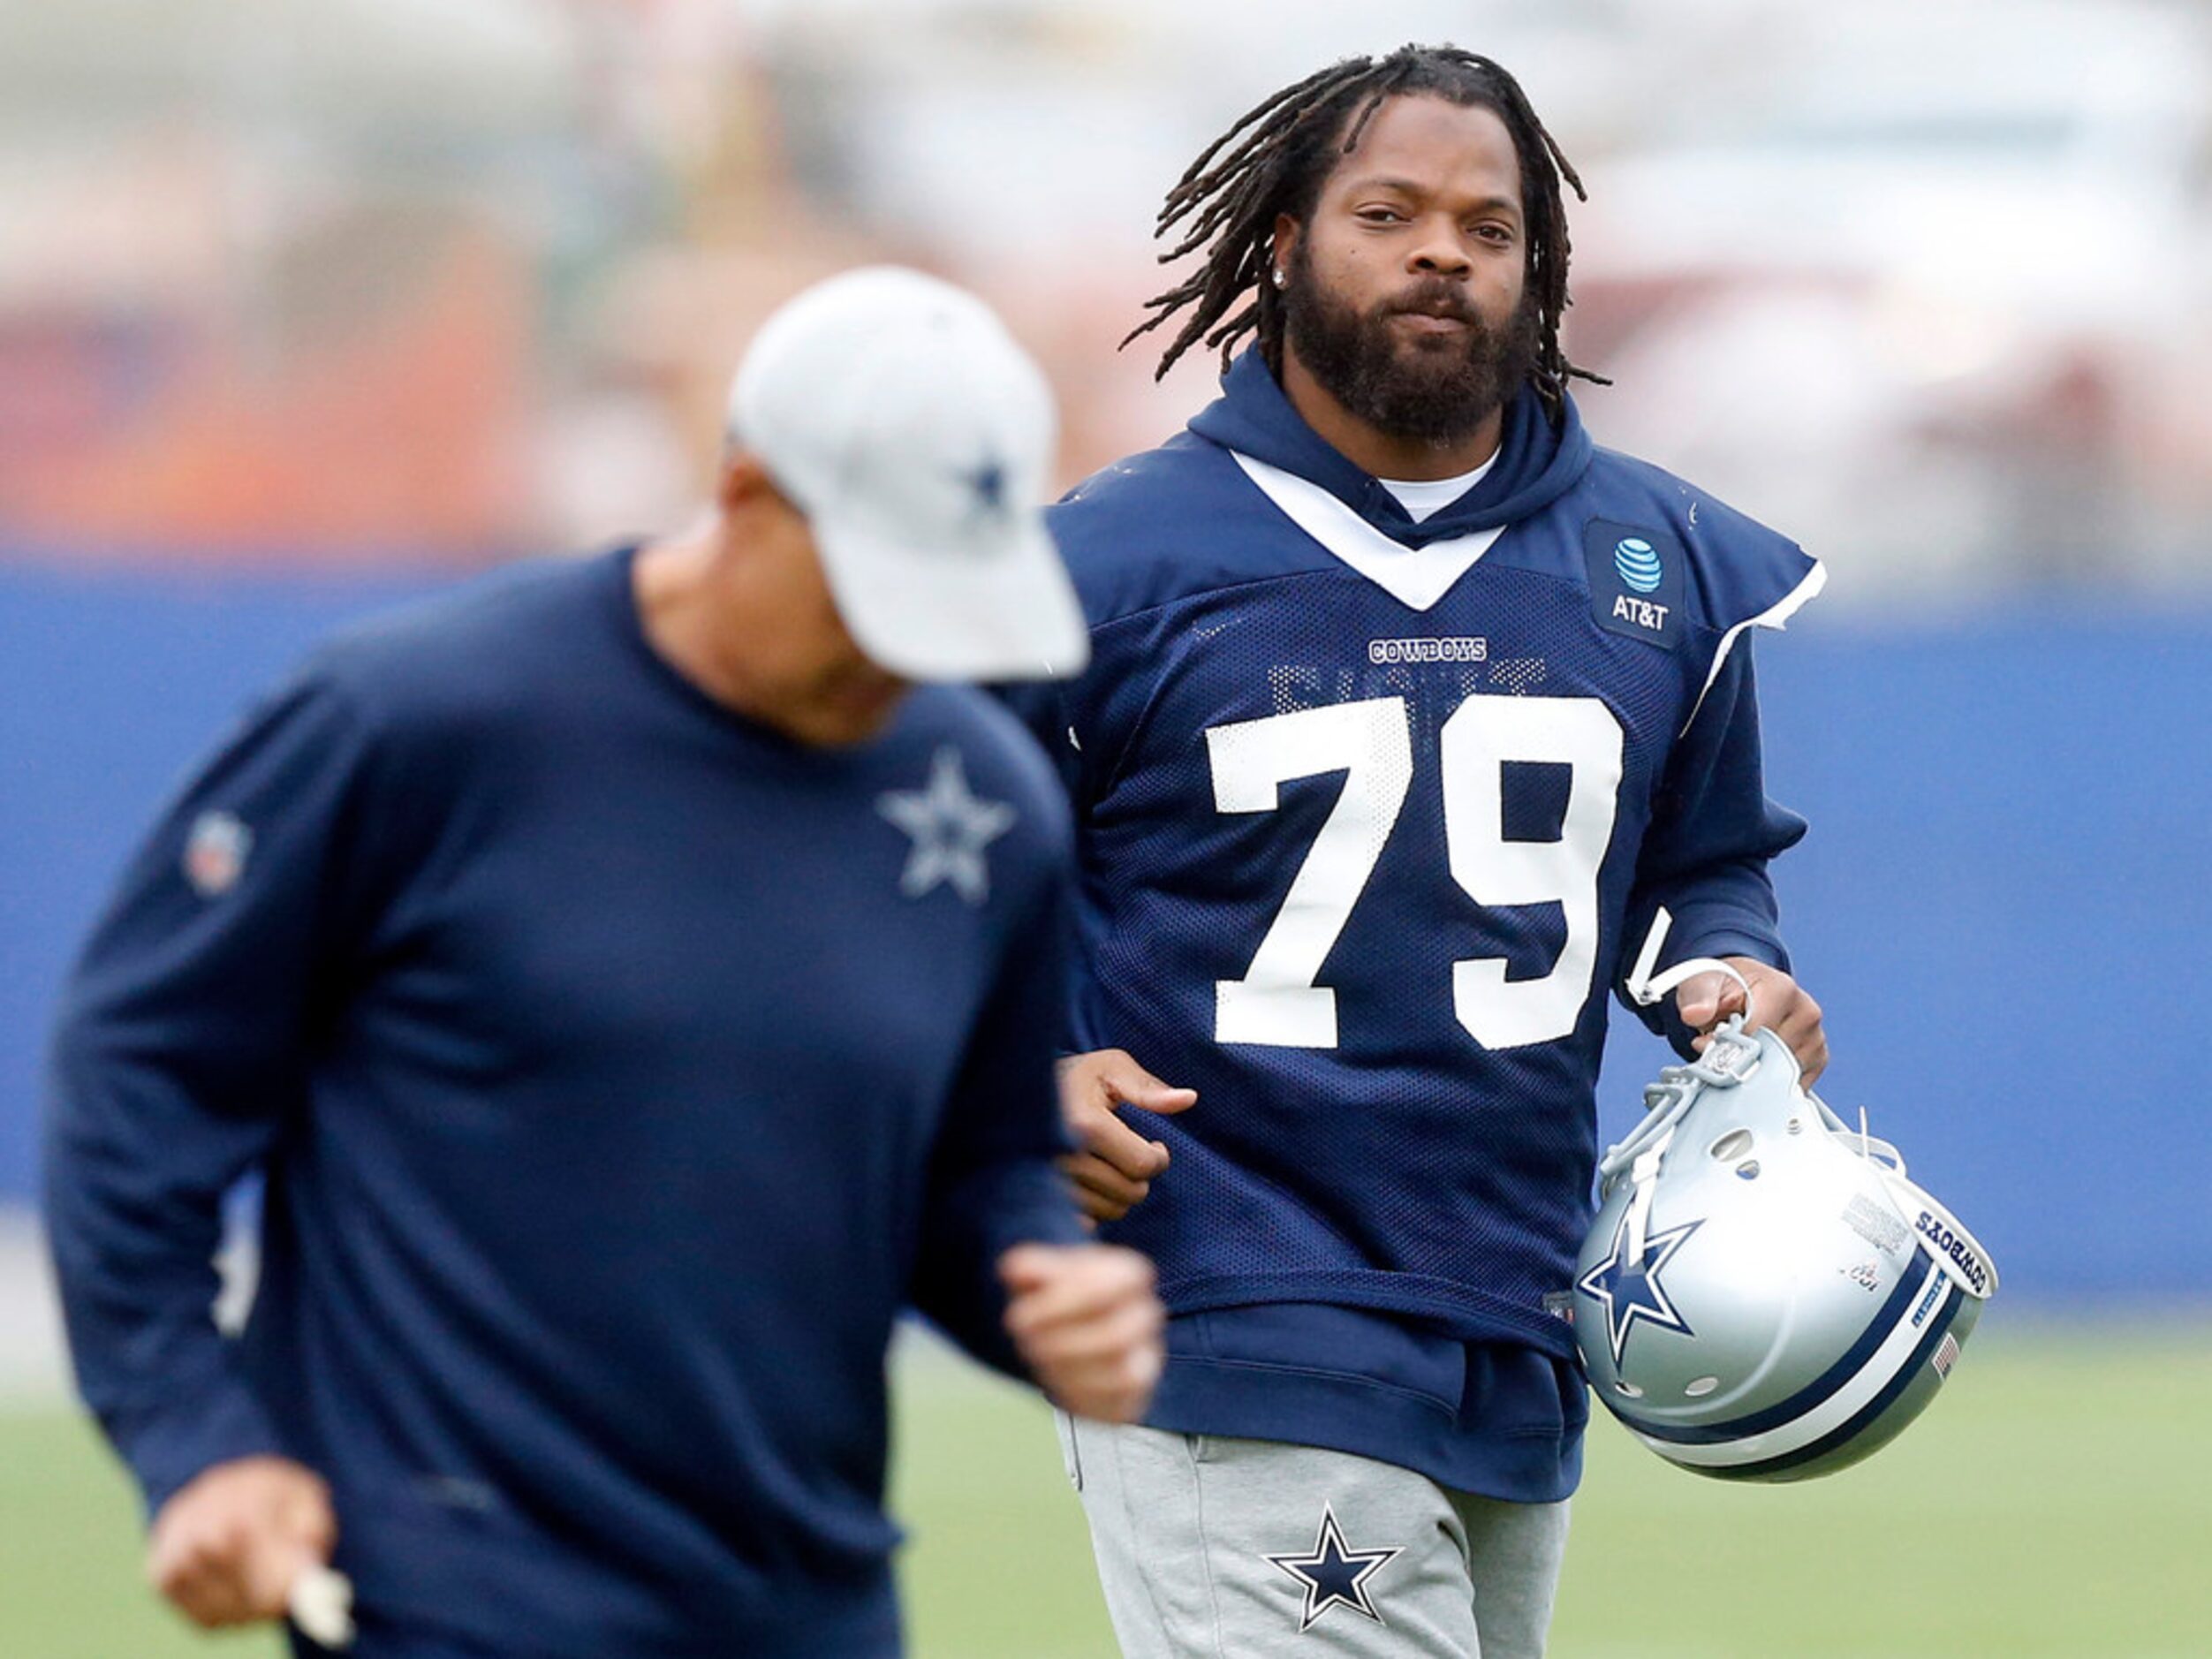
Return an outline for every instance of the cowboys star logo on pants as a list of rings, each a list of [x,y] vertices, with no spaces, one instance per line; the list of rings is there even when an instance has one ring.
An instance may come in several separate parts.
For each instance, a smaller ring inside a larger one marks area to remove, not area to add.
[[[1333,1607],[1342,1605],[1377,1624],[1386,1623],[1374,1605],[1366,1582],[1404,1549],[1400,1546],[1357,1550],[1348,1547],[1331,1505],[1325,1504],[1318,1534],[1311,1552],[1266,1556],[1270,1564],[1303,1584],[1305,1595],[1299,1626],[1301,1635]]]

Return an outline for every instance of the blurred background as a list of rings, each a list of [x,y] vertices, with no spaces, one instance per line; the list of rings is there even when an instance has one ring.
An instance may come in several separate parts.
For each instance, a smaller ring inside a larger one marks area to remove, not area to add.
[[[2038,1459],[2065,1450],[2122,1528],[2198,1559],[2212,1544],[2212,1439],[2181,1403],[2212,1381],[2212,1154],[2197,986],[2212,909],[2212,6],[2199,0],[1875,0],[1815,11],[1776,0],[141,0],[0,1],[0,1649],[34,1656],[167,1652],[159,1622],[107,1629],[87,1609],[135,1607],[128,1497],[70,1420],[33,1218],[42,1046],[60,974],[127,849],[178,777],[252,695],[337,620],[516,556],[587,551],[680,524],[705,480],[728,376],[758,319],[819,275],[883,258],[933,268],[991,299],[1054,376],[1063,408],[1062,482],[1168,436],[1211,394],[1214,367],[1194,356],[1155,384],[1154,339],[1114,350],[1163,278],[1148,238],[1160,196],[1196,152],[1263,95],[1342,54],[1448,39],[1506,63],[1582,174],[1567,349],[1616,383],[1576,391],[1599,441],[1654,459],[1797,537],[1831,566],[1829,594],[1761,653],[1773,792],[1814,824],[1779,873],[1799,966],[1830,1011],[1837,1106],[1865,1107],[1998,1258],[2006,1287],[1953,1391],[1989,1389],[1984,1413],[1951,1401],[1863,1477],[1849,1511],[1803,1511],[1766,1532],[1861,1552],[1852,1584],[1814,1548],[1773,1617],[1814,1622],[1758,1626],[1740,1556],[1682,1632],[1618,1634],[1596,1543],[1569,1569],[1557,1651],[1575,1655],[1871,1653],[1938,1627],[1958,1653],[2212,1653],[2212,1607],[2121,1553],[2008,1625],[1963,1622],[1926,1558],[1960,1548],[1901,1522],[1963,1501],[1982,1574],[2044,1583],[2004,1526],[2087,1546],[2096,1522],[2049,1503]],[[1057,1569],[1024,1573],[1072,1623],[979,1634],[977,1596],[915,1569],[925,1654],[1105,1652],[1072,1504],[1020,1483],[1058,1479],[1033,1408],[924,1358],[907,1397],[920,1428],[905,1470],[924,1561],[1046,1549]],[[1583,1526],[1739,1535],[1745,1512],[1644,1472],[1601,1435]],[[1616,1035],[1602,1115],[1617,1137],[1662,1054],[1636,1031]],[[1867,1549],[1911,1587],[1903,1615],[1869,1612]]]

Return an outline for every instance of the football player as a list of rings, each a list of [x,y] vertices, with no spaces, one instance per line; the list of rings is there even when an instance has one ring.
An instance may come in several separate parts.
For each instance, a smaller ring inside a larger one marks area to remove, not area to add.
[[[1172,324],[1161,371],[1194,346],[1221,349],[1222,395],[1170,442],[1091,478],[1051,515],[1091,624],[1087,673],[1012,695],[1058,759],[1078,813],[1084,948],[1063,1103],[1083,1148],[1069,1165],[1104,1234],[1154,1256],[1170,1314],[1167,1373],[1142,1426],[1069,1425],[1069,1444],[1117,1632],[1131,1655],[1339,1651],[1523,1658],[1542,1650],[1587,1410],[1566,1316],[1575,1252],[1589,1220],[1597,1074],[1609,996],[1663,905],[1674,917],[1668,958],[1725,958],[1749,980],[1754,1010],[1817,1074],[1825,1055],[1819,1009],[1791,977],[1766,867],[1805,827],[1765,798],[1749,630],[1779,625],[1821,587],[1822,568],[1788,541],[1655,466],[1595,447],[1578,414],[1558,336],[1569,269],[1562,186],[1581,186],[1510,73],[1458,49],[1414,49],[1337,64],[1268,98],[1201,155],[1169,194],[1160,224],[1197,263],[1135,332]],[[1686,1049],[1742,996],[1711,973],[1684,984],[1668,1025]]]
[[[1083,659],[1081,621],[1033,502],[1052,454],[1045,382],[980,301],[918,273],[876,269],[817,285],[766,323],[739,370],[714,508],[686,533],[586,562],[532,564],[341,637],[230,740],[146,842],[69,987],[57,1043],[45,1208],[82,1391],[147,1493],[155,1584],[202,1625],[294,1616],[330,1640],[347,1634],[327,1558],[352,1580],[365,1659],[895,1655],[900,1644],[884,1513],[885,1351],[900,1304],[914,1299],[981,1360],[1042,1383],[1069,1410],[1118,1419],[1138,1412],[1159,1367],[1159,1312],[1141,1256],[1085,1239],[1064,1182],[1051,1042],[1064,936],[1065,808],[1032,743],[988,699],[934,680]],[[209,1318],[223,1193],[249,1170],[266,1176],[259,1294],[239,1341]]]

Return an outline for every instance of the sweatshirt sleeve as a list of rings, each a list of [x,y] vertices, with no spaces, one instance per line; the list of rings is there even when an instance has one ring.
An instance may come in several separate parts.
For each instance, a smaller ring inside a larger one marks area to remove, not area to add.
[[[1076,1243],[1086,1238],[1065,1180],[1054,1161],[1070,1148],[1060,1120],[1055,1071],[1056,1037],[1061,1027],[1070,909],[1066,877],[1057,871],[1009,950],[991,996],[976,1024],[933,1153],[911,1301],[980,1360],[1025,1381],[1028,1378],[1002,1324],[1006,1300],[996,1265],[1004,1251],[1021,1242]]]
[[[1768,799],[1764,790],[1758,706],[1752,649],[1746,638],[1731,653],[1670,759],[1651,828],[1645,837],[1629,902],[1622,960],[1632,964],[1661,907],[1673,918],[1659,967],[1697,956],[1746,956],[1785,970],[1790,966],[1767,864],[1806,834],[1806,821]],[[1622,998],[1650,1028],[1687,1055],[1689,1034],[1674,1016],[1671,998],[1655,1008],[1637,1008],[1621,986]]]
[[[212,1319],[223,1196],[242,1174],[268,1162],[306,1102],[308,1052],[343,955],[349,827],[355,818],[367,748],[361,723],[333,686],[309,677],[269,701],[191,782],[137,852],[65,988],[51,1050],[43,1179],[44,1210],[80,1390],[144,1489],[149,1511],[209,1465],[278,1449],[273,1429]]]

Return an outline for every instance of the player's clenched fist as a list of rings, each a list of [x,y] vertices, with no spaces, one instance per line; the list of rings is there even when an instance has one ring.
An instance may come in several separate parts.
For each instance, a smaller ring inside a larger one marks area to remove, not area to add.
[[[1154,1270],[1150,1260],[1130,1249],[1100,1244],[1071,1246],[1027,1245],[1016,1247],[999,1258],[999,1275],[1010,1292],[1004,1326],[1039,1385],[1064,1409],[1074,1414],[1112,1422],[1134,1422],[1146,1410],[1163,1367],[1164,1313],[1154,1292]]]
[[[1151,1180],[1165,1170],[1170,1159],[1163,1142],[1143,1138],[1117,1114],[1125,1105],[1162,1114],[1181,1113],[1197,1102],[1195,1090],[1170,1087],[1142,1068],[1123,1049],[1105,1049],[1067,1057],[1060,1063],[1059,1079],[1063,1119],[1079,1150],[1061,1161],[1082,1211],[1094,1220],[1118,1220],[1148,1194]]]
[[[321,1478],[297,1462],[272,1456],[258,1456],[218,1464],[202,1473],[165,1501],[152,1524],[147,1572],[156,1589],[196,1623],[211,1627],[281,1617],[295,1579],[329,1559],[337,1532],[328,1487]]]

